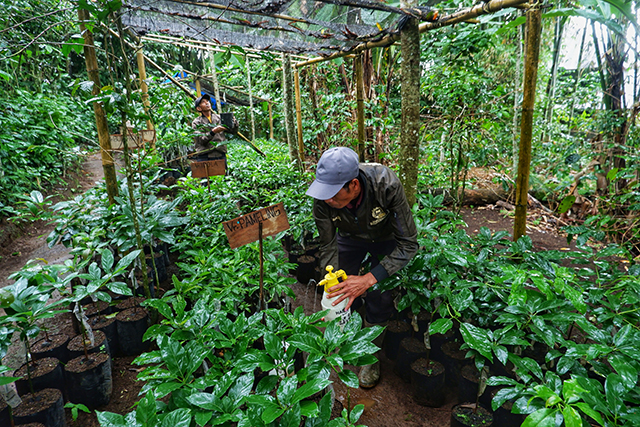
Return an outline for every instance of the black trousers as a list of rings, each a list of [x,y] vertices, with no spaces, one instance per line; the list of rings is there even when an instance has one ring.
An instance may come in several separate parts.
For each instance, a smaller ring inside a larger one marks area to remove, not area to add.
[[[353,275],[359,275],[361,265],[367,254],[371,254],[371,264],[370,268],[377,266],[381,257],[388,255],[396,248],[396,241],[392,240],[377,242],[369,242],[356,240],[344,237],[338,234],[337,239],[339,254],[339,263],[340,267],[348,276]],[[393,299],[390,291],[382,292],[378,290],[371,290],[367,292],[364,302],[366,313],[365,320],[370,323],[382,323],[388,321],[394,312]],[[363,297],[358,297],[354,302],[352,306],[352,310],[357,310],[363,305]]]

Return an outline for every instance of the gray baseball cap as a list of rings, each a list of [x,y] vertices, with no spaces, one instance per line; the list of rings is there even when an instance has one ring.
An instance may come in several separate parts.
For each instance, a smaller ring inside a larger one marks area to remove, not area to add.
[[[306,194],[318,200],[328,200],[335,196],[344,185],[358,176],[359,172],[359,161],[357,153],[348,147],[334,147],[324,152],[317,165],[316,174],[316,178],[307,191]]]

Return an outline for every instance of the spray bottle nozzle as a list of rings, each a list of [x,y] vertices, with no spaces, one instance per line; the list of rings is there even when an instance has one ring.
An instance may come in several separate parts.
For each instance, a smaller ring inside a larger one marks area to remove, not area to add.
[[[328,273],[326,274],[324,279],[320,281],[317,285],[319,286],[323,286],[326,293],[330,293],[329,289],[339,283],[347,279],[346,273],[342,270],[338,270],[337,272],[333,273],[333,266],[327,264],[326,269]]]

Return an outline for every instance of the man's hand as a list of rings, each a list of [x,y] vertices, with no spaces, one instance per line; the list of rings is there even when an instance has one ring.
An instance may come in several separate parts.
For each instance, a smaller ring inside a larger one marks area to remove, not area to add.
[[[332,303],[333,306],[337,305],[346,298],[350,299],[345,309],[349,309],[356,298],[362,295],[377,282],[376,278],[370,272],[362,276],[350,276],[344,281],[330,288],[331,293],[327,297],[332,298],[339,296],[337,300]]]
[[[226,129],[227,128],[221,125],[217,125],[216,127],[212,128],[210,132],[213,134],[216,133],[224,132]]]

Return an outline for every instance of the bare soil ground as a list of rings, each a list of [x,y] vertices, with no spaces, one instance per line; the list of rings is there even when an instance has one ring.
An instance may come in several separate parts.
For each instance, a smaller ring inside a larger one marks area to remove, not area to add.
[[[450,409],[458,402],[455,390],[448,390],[444,406],[437,408],[428,408],[415,404],[411,397],[411,387],[392,372],[394,362],[381,355],[382,376],[380,384],[371,390],[360,389],[348,391],[336,381],[336,397],[343,405],[352,407],[361,403],[365,405],[365,411],[359,423],[371,427],[419,426],[428,427],[442,427],[450,425]],[[20,229],[1,223],[0,229],[5,230],[4,237],[0,242],[0,288],[12,282],[7,277],[24,266],[28,260],[37,258],[38,262],[59,263],[68,258],[68,251],[59,244],[50,250],[46,244],[46,237],[53,227],[49,224],[36,224]],[[135,380],[140,368],[131,364],[133,356],[113,359],[113,391],[110,403],[98,410],[124,414],[130,411],[139,398],[138,394],[143,384]],[[494,231],[504,230],[513,233],[513,218],[506,210],[495,206],[488,207],[464,208],[461,213],[470,234],[476,234],[483,225]],[[528,233],[534,244],[535,250],[569,250],[566,238],[558,234],[553,218],[541,211],[532,213]],[[89,188],[103,176],[99,156],[91,155],[84,164],[84,171],[78,177],[75,193],[67,189],[65,194],[70,197]],[[321,296],[307,286],[299,283],[292,286],[297,297],[293,308],[302,305],[308,314],[319,310]],[[71,411],[67,409],[67,426],[98,427],[96,413],[86,414],[81,412],[79,418],[74,422],[71,417]],[[53,331],[68,331],[71,326],[71,319],[70,315],[61,317],[51,324]],[[22,361],[19,350],[14,350],[3,363],[17,369]],[[478,172],[475,185],[490,184],[490,178]]]

